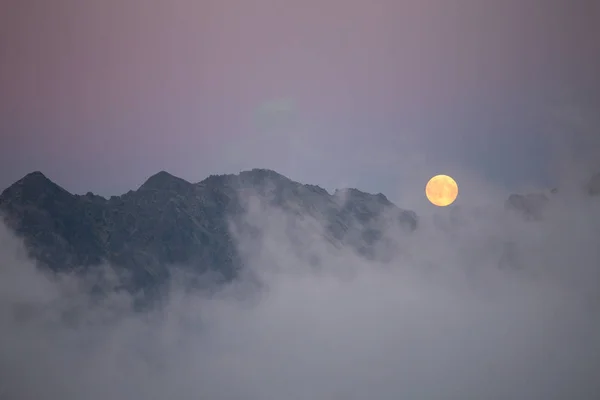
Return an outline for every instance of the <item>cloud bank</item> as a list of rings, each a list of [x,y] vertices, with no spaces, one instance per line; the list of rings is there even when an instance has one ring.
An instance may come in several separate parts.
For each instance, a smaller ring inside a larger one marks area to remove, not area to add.
[[[238,281],[212,290],[189,291],[186,276],[174,279],[163,307],[134,312],[131,296],[112,290],[118,280],[107,266],[103,273],[85,278],[47,275],[26,258],[22,245],[4,226],[0,230],[0,398],[13,399],[241,399],[260,400],[391,399],[596,399],[599,393],[600,351],[600,224],[600,202],[593,198],[559,191],[540,222],[525,222],[504,213],[500,206],[458,207],[422,212],[420,228],[414,233],[387,231],[383,246],[370,262],[348,248],[338,248],[325,238],[319,218],[291,215],[252,198],[243,222],[258,228],[258,235],[233,227],[248,266]],[[90,286],[100,281],[106,295],[90,296]],[[481,186],[482,194],[492,189]]]

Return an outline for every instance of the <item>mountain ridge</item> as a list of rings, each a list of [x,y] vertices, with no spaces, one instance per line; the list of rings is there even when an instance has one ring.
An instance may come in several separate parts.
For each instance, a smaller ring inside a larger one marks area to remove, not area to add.
[[[168,265],[186,265],[199,272],[216,272],[226,280],[231,280],[244,265],[228,223],[233,219],[239,222],[245,211],[244,197],[249,193],[275,207],[296,215],[313,216],[324,222],[326,233],[332,240],[352,245],[361,256],[374,257],[375,242],[383,236],[381,221],[384,213],[394,215],[393,228],[400,228],[410,232],[417,228],[418,218],[414,212],[397,207],[381,194],[374,195],[354,189],[341,190],[332,195],[319,186],[302,184],[269,169],[252,169],[235,174],[212,175],[194,184],[163,171],[149,177],[138,189],[107,199],[89,192],[84,195],[71,194],[39,172],[29,174],[0,193],[0,211],[7,226],[23,238],[31,256],[41,264],[55,271],[63,271],[107,263],[125,268],[142,287],[150,281],[162,281],[169,276]],[[366,245],[359,239],[368,237]]]
[[[163,282],[168,279],[170,265],[184,265],[199,273],[212,272],[226,280],[232,280],[245,264],[229,226],[232,220],[254,233],[260,229],[243,221],[249,195],[294,217],[310,216],[323,223],[324,234],[329,242],[352,247],[363,258],[387,257],[380,247],[385,244],[385,230],[398,228],[410,234],[418,228],[419,218],[415,212],[398,207],[381,193],[372,194],[353,188],[337,189],[331,194],[319,186],[299,183],[272,170],[255,168],[235,174],[211,175],[194,184],[164,171],[152,175],[137,189],[108,199],[90,192],[83,195],[72,194],[38,171],[28,174],[0,193],[0,214],[7,226],[23,239],[30,256],[40,264],[58,272],[88,267],[105,263],[122,268],[130,275],[135,287],[143,287],[154,282]],[[553,190],[548,193],[512,194],[505,202],[505,208],[528,220],[536,221],[542,219],[546,207],[558,191]],[[600,195],[600,174],[595,174],[584,189],[591,196]]]

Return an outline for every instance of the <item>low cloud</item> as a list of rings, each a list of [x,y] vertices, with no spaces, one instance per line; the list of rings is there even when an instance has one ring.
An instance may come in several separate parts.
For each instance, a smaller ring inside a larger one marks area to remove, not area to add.
[[[600,352],[600,249],[600,202],[594,198],[558,192],[541,221],[526,222],[504,213],[502,197],[495,206],[446,208],[422,212],[418,230],[412,234],[390,230],[384,235],[385,251],[393,250],[391,258],[366,260],[347,247],[337,247],[325,237],[319,216],[302,217],[270,207],[254,197],[242,222],[259,230],[233,229],[248,267],[237,281],[211,290],[189,291],[183,274],[173,281],[163,307],[134,312],[133,298],[114,289],[118,280],[109,266],[87,278],[46,274],[26,258],[22,244],[3,226],[0,231],[0,398],[15,399],[262,399],[465,399],[596,399],[599,392]],[[101,278],[105,296],[90,296],[90,286]],[[511,243],[512,260],[505,264],[507,243]],[[481,184],[482,194],[491,191]]]

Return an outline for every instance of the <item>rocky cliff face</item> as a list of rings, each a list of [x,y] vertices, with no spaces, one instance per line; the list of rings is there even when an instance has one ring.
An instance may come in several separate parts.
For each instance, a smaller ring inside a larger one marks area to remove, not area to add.
[[[198,272],[214,271],[224,279],[231,279],[244,264],[229,228],[229,222],[243,217],[245,211],[244,194],[250,192],[274,207],[298,215],[312,215],[325,222],[325,236],[341,244],[351,244],[364,258],[374,255],[372,249],[382,237],[385,229],[400,228],[409,232],[416,229],[418,221],[415,213],[397,208],[383,194],[373,195],[353,189],[339,191],[332,195],[320,187],[300,184],[273,171],[256,169],[235,175],[211,176],[201,182],[194,184],[161,171],[147,180],[139,189],[108,199],[89,193],[83,196],[71,194],[51,181],[39,172],[29,174],[4,191],[0,197],[0,210],[7,225],[23,238],[33,258],[56,272],[105,263],[122,267],[131,273],[137,285],[162,281],[169,276],[169,265],[184,265]]]

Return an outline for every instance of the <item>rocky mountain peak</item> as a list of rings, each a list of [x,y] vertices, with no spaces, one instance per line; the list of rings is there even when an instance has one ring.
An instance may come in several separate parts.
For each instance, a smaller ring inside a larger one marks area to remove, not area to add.
[[[355,188],[346,188],[344,189],[335,189],[334,195],[337,199],[347,203],[362,202],[368,202],[380,206],[387,207],[393,204],[388,200],[386,196],[381,193],[375,194],[364,192]]]
[[[179,178],[165,171],[161,171],[148,178],[142,186],[138,189],[142,191],[148,190],[163,191],[173,191],[177,192],[190,190],[193,186],[191,183],[181,178]]]
[[[28,174],[19,181],[27,181],[32,182],[36,181],[41,182],[41,181],[52,182],[40,171],[35,171]]]
[[[28,174],[5,190],[0,197],[0,202],[18,201],[21,202],[36,202],[41,199],[58,197],[62,199],[73,197],[70,193],[49,179],[42,172],[36,171]]]
[[[23,187],[43,189],[53,188],[58,185],[56,185],[41,172],[40,171],[36,171],[26,175],[22,178],[13,184],[11,187]]]
[[[239,181],[242,185],[247,184],[263,184],[270,183],[275,185],[280,184],[293,182],[288,178],[272,170],[268,169],[260,169],[256,168],[248,171],[242,171],[238,176]]]

